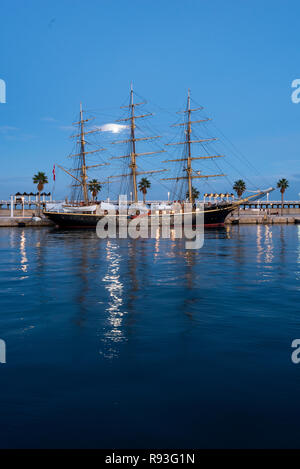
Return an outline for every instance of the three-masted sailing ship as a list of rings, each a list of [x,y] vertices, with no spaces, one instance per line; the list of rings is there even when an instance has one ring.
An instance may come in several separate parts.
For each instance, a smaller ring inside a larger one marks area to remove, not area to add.
[[[63,205],[60,210],[44,211],[45,215],[61,227],[95,227],[100,219],[107,215],[110,204],[97,204],[89,200],[88,170],[110,164],[106,162],[91,165],[87,164],[87,157],[105,150],[101,147],[87,152],[87,136],[102,130],[98,127],[87,130],[86,125],[91,119],[84,119],[83,112],[81,105],[79,121],[74,123],[78,128],[78,133],[72,136],[77,140],[78,152],[70,156],[76,163],[72,171],[58,166],[74,180],[72,203]],[[120,144],[126,144],[128,150],[125,155],[110,158],[124,160],[127,171],[123,174],[109,176],[106,180],[100,182],[100,184],[110,184],[114,179],[121,180],[124,188],[124,181],[126,181],[127,196],[130,194],[130,207],[136,209],[136,216],[153,216],[150,209],[138,201],[138,175],[150,175],[167,171],[167,169],[158,169],[147,171],[140,171],[138,160],[140,156],[147,156],[165,152],[166,150],[143,152],[137,152],[138,143],[160,138],[160,136],[144,137],[136,134],[136,120],[151,117],[152,113],[136,114],[136,108],[145,103],[141,102],[135,103],[133,89],[131,85],[129,106],[122,106],[130,111],[128,117],[116,121],[125,123],[130,132],[129,139],[111,142],[115,145]],[[175,177],[161,178],[166,181],[182,182],[181,193],[181,200],[189,201],[194,220],[196,220],[196,206],[193,191],[193,180],[224,177],[223,173],[213,174],[202,174],[202,171],[194,169],[193,164],[194,160],[211,160],[223,157],[223,155],[193,155],[192,150],[194,144],[205,145],[210,142],[217,140],[216,138],[204,138],[193,139],[192,134],[192,126],[211,120],[207,118],[192,120],[193,113],[203,108],[191,108],[191,99],[189,90],[186,109],[182,111],[185,117],[184,122],[176,124],[184,129],[184,139],[180,142],[165,144],[169,145],[182,145],[184,150],[180,158],[164,160],[164,163],[180,163],[180,173]],[[202,205],[204,213],[204,227],[223,227],[228,214],[233,211],[241,204],[246,202],[250,199],[257,199],[263,197],[271,188],[244,199],[232,201],[222,200]],[[170,216],[172,209],[172,203],[163,210],[159,210],[159,219],[162,223],[164,215]],[[119,207],[115,204],[114,208],[117,217]]]

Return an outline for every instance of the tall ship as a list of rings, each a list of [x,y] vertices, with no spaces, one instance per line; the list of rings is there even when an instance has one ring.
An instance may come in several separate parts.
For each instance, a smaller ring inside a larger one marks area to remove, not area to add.
[[[157,136],[144,137],[137,134],[137,120],[148,117],[152,117],[151,113],[139,114],[135,111],[144,102],[134,102],[134,93],[131,85],[129,106],[122,106],[129,111],[128,116],[116,122],[122,122],[129,132],[128,139],[110,142],[114,145],[126,145],[127,150],[125,155],[111,157],[112,160],[119,159],[124,162],[125,174],[112,174],[98,182],[100,186],[120,181],[120,195],[127,195],[128,220],[139,217],[147,217],[150,224],[151,218],[155,216],[159,224],[163,224],[165,217],[171,220],[171,224],[176,223],[176,216],[184,214],[187,209],[184,203],[189,202],[189,210],[192,216],[193,223],[196,223],[196,214],[200,209],[204,215],[204,228],[216,228],[223,227],[227,216],[242,204],[250,200],[256,200],[261,198],[273,189],[263,190],[243,199],[232,199],[229,194],[221,194],[219,198],[201,203],[197,208],[197,200],[198,192],[193,185],[194,180],[204,180],[225,177],[224,173],[210,174],[203,174],[201,169],[194,169],[194,161],[207,161],[224,157],[218,154],[207,154],[207,147],[209,143],[218,140],[212,137],[193,138],[193,126],[212,120],[207,118],[192,120],[193,113],[202,110],[202,107],[191,108],[190,89],[188,93],[186,109],[180,112],[185,116],[182,122],[173,125],[183,129],[183,141],[167,143],[166,146],[181,146],[182,152],[180,157],[166,159],[163,164],[176,164],[177,172],[176,176],[160,178],[164,181],[172,181],[173,186],[172,193],[177,201],[156,203],[154,209],[144,202],[139,202],[138,195],[138,177],[146,175],[150,176],[169,171],[167,168],[155,169],[148,171],[140,170],[138,158],[168,152],[164,149],[152,151],[138,151],[138,145],[161,137]],[[45,208],[44,215],[53,221],[57,226],[65,228],[94,228],[103,217],[113,214],[118,222],[120,206],[118,202],[95,202],[94,197],[90,200],[89,193],[90,189],[89,170],[109,165],[108,161],[102,161],[95,164],[88,164],[88,158],[105,150],[100,147],[91,150],[87,149],[89,135],[101,132],[101,128],[96,126],[88,129],[88,124],[91,119],[85,119],[82,107],[80,105],[80,116],[78,121],[73,124],[77,127],[77,133],[71,137],[76,139],[77,153],[70,155],[74,164],[72,169],[67,169],[59,165],[58,166],[73,179],[71,202]],[[193,154],[194,145],[199,145],[205,154]]]

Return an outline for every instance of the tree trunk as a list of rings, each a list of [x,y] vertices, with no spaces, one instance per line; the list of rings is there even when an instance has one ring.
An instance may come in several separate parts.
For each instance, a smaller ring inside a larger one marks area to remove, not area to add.
[[[145,204],[146,191],[143,191],[143,203]]]
[[[38,192],[38,215],[40,218],[41,212],[41,197],[40,193],[41,194],[39,190]]]
[[[281,216],[283,216],[283,209],[284,195],[284,191],[281,191],[281,198],[282,202],[281,209]]]
[[[41,191],[43,190],[44,186],[44,184],[40,182],[39,182],[37,187],[38,191],[38,216],[41,216]]]

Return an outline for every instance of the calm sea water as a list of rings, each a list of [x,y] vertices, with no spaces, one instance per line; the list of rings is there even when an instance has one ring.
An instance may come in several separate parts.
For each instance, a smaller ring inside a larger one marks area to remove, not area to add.
[[[300,337],[300,226],[242,226],[206,233],[205,246],[200,251],[186,251],[183,240],[162,239],[134,240],[99,240],[93,231],[56,231],[52,229],[0,229],[1,266],[0,271],[0,337],[7,343],[7,364],[0,366],[0,447],[192,448],[235,447],[300,447],[299,406],[300,366],[291,362],[291,341]]]

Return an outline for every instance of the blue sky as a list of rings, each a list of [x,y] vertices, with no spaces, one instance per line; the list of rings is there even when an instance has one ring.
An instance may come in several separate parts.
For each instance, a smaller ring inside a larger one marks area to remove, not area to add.
[[[0,153],[1,159],[0,198],[5,198],[16,191],[33,191],[32,176],[36,171],[45,171],[49,177],[48,190],[52,190],[51,172],[54,163],[71,166],[66,157],[72,149],[70,124],[77,118],[80,100],[96,119],[97,126],[111,123],[123,115],[119,108],[128,98],[130,83],[133,79],[136,93],[147,98],[146,110],[154,112],[154,118],[146,123],[163,136],[161,147],[173,138],[169,125],[178,119],[177,110],[182,109],[186,99],[187,89],[191,88],[193,99],[204,106],[206,114],[214,119],[210,132],[219,136],[219,129],[234,144],[234,148],[226,140],[221,150],[227,161],[222,167],[229,179],[209,183],[218,190],[230,190],[230,182],[240,177],[246,178],[249,190],[272,185],[281,177],[287,177],[291,184],[286,198],[297,198],[300,191],[300,104],[292,104],[291,97],[293,79],[300,78],[299,41],[299,24],[300,6],[296,1],[218,0],[151,0],[127,1],[77,0],[13,0],[1,4],[0,57],[0,78],[5,80],[7,87],[7,104],[0,104]],[[61,198],[68,194],[69,178],[58,170],[54,196]],[[166,198],[167,186],[154,182],[151,191],[151,198],[159,197]],[[105,148],[116,136],[105,131],[102,142]],[[161,167],[161,161],[152,159],[145,163],[145,168]],[[200,191],[208,191],[210,186],[199,185]],[[104,178],[106,168],[101,175],[94,173],[93,177]]]

